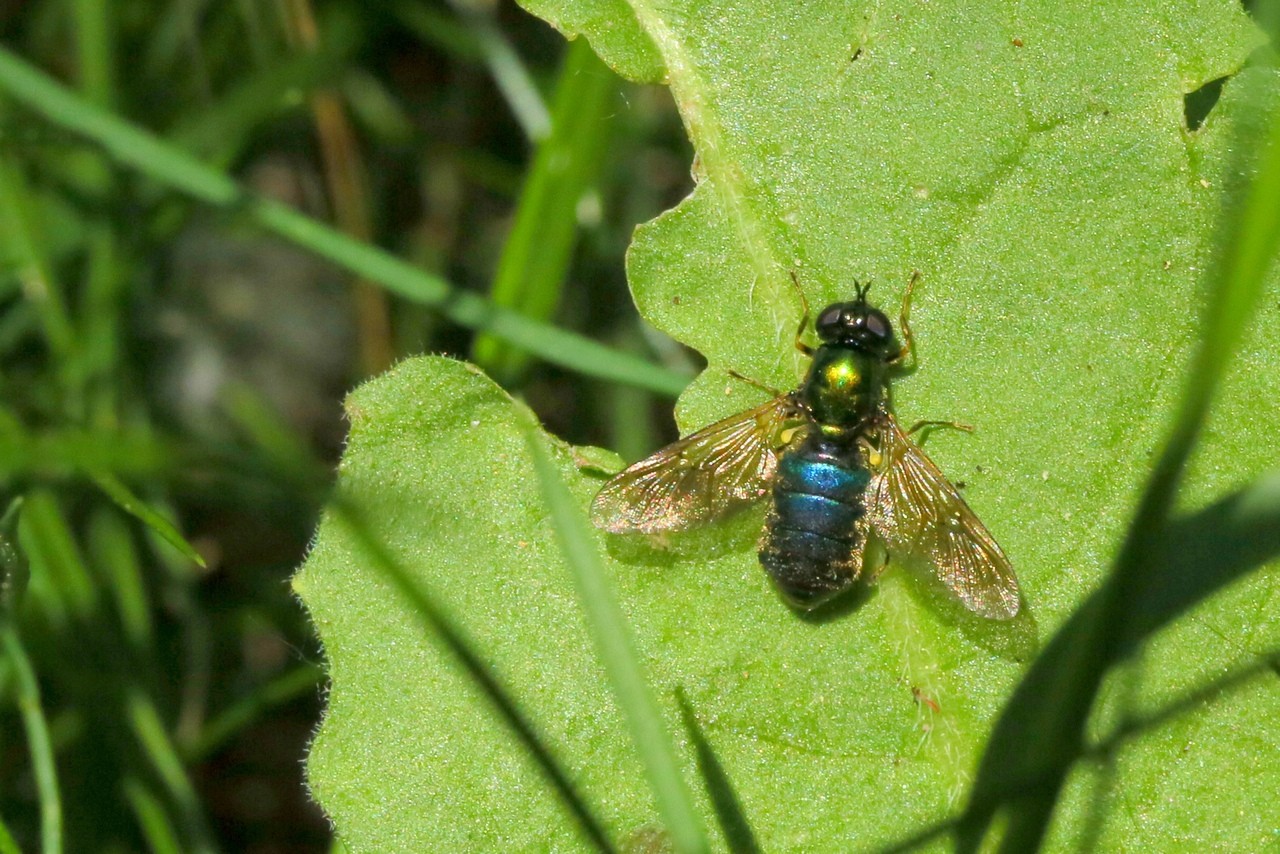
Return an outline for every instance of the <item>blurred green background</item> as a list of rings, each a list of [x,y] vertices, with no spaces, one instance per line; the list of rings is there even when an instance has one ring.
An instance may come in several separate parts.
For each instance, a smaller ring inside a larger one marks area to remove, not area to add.
[[[622,260],[632,229],[688,193],[691,153],[666,89],[624,84],[591,53],[508,2],[197,2],[193,0],[46,0],[0,4],[0,466],[6,479],[0,549],[5,575],[0,701],[0,851],[47,849],[52,820],[67,851],[322,851],[331,845],[326,821],[305,794],[302,758],[320,713],[323,687],[319,646],[286,582],[306,550],[323,494],[277,474],[281,447],[332,470],[341,447],[343,393],[406,355],[431,352],[471,358],[531,404],[552,431],[575,443],[606,444],[633,458],[670,435],[657,394],[581,378],[464,328],[278,236],[289,229],[255,206],[275,199],[448,283],[667,368],[654,385],[676,389],[694,357],[640,324],[626,291]],[[211,207],[163,176],[191,174],[173,152],[184,152],[233,176],[248,192]],[[159,157],[115,127],[94,123],[110,113],[165,142]],[[38,70],[73,96],[65,106],[30,81]]]

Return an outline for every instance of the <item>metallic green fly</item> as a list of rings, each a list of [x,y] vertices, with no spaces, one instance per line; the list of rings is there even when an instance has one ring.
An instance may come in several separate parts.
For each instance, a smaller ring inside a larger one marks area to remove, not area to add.
[[[983,617],[1006,620],[1017,615],[1021,604],[1017,580],[1004,553],[955,488],[910,437],[917,429],[942,422],[922,422],[904,432],[889,409],[888,390],[892,377],[915,368],[914,346],[908,321],[916,274],[909,283],[898,322],[905,342],[900,344],[887,315],[867,303],[867,287],[856,288],[856,299],[827,306],[813,323],[820,345],[812,348],[802,341],[809,318],[807,303],[796,337],[796,346],[813,360],[801,388],[713,424],[662,449],[613,477],[599,491],[590,509],[594,525],[613,533],[678,531],[708,523],[770,494],[772,499],[759,547],[759,559],[788,603],[804,611],[817,607],[851,586],[865,570],[872,576],[884,566],[864,567],[871,542],[884,547],[875,552],[929,568],[964,606]]]

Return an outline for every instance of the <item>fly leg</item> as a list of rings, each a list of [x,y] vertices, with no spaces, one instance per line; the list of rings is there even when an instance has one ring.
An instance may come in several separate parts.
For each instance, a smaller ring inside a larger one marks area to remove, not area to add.
[[[973,433],[976,429],[971,425],[956,421],[925,420],[921,420],[912,425],[905,433],[909,436],[923,429],[949,428],[959,430],[968,433]]]
[[[796,349],[808,357],[813,355],[814,349],[803,342],[802,337],[810,319],[810,308],[804,292],[799,283],[797,273],[793,269],[790,274],[797,293],[802,303],[803,313],[795,335],[794,342]]]
[[[954,429],[969,433],[973,433],[976,429],[971,425],[956,421],[923,420],[915,423],[906,431],[906,435],[910,436],[920,431],[925,431],[923,436],[916,442],[921,445],[933,429],[944,428]]]
[[[913,335],[909,323],[910,308],[914,289],[920,277],[920,270],[915,270],[912,274],[905,292],[900,312],[899,323],[904,343],[900,350],[889,360],[889,364],[899,366],[904,373],[913,372],[918,366],[918,359],[916,354]],[[911,362],[908,367],[905,363],[909,357]]]
[[[741,374],[734,370],[730,369],[728,373],[730,377],[746,383],[764,391],[775,397],[781,396],[783,392],[759,381]]]

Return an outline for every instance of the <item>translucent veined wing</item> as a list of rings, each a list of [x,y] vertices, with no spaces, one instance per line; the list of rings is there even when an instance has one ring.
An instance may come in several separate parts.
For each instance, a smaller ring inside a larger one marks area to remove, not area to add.
[[[797,417],[800,411],[792,395],[787,393],[753,409],[730,416],[669,445],[613,477],[600,489],[591,506],[591,519],[596,526],[614,533],[678,531],[707,523],[765,495],[773,479],[777,464],[776,450],[784,423]]]
[[[890,414],[882,414],[878,431],[878,464],[868,491],[868,521],[893,554],[930,565],[943,584],[969,609],[989,619],[1011,619],[1019,612],[1020,598],[1018,584],[1007,557],[952,484],[902,430]]]

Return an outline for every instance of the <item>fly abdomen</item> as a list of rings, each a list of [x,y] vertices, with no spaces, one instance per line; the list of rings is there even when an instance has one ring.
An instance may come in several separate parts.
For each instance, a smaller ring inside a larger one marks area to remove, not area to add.
[[[855,452],[844,453],[819,438],[781,454],[773,488],[772,503],[758,557],[786,599],[795,607],[813,609],[852,584],[861,568],[863,538],[859,523],[865,511],[864,496],[870,477]]]

